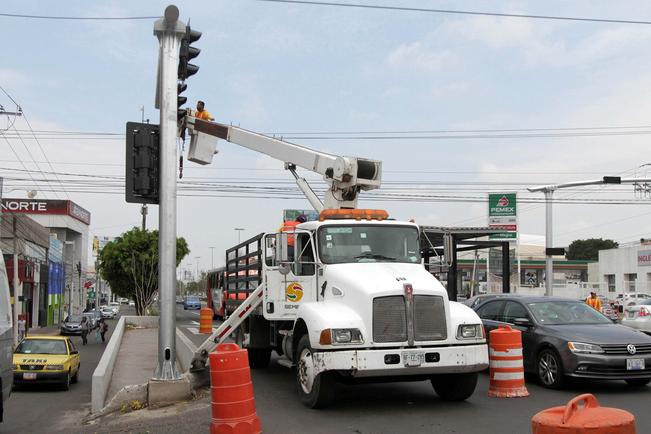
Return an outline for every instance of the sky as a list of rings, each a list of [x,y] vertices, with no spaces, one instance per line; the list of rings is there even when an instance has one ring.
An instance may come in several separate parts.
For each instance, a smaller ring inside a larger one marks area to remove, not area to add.
[[[618,24],[429,13],[260,2],[252,0],[219,0],[211,2],[177,1],[181,17],[204,35],[195,45],[203,50],[195,62],[201,70],[187,81],[190,104],[201,98],[217,121],[283,137],[325,152],[371,158],[383,161],[383,188],[377,192],[404,196],[400,201],[373,200],[373,193],[361,194],[359,207],[386,208],[392,217],[443,226],[482,226],[487,224],[487,193],[517,191],[520,199],[543,197],[538,193],[528,193],[525,187],[621,175],[625,177],[651,176],[649,136],[651,105],[651,25]],[[125,123],[146,118],[157,124],[159,117],[154,101],[158,41],[153,34],[153,20],[44,20],[0,16],[0,33],[5,41],[0,69],[0,86],[22,107],[25,117],[0,116],[0,175],[5,178],[4,197],[26,197],[28,190],[38,190],[37,198],[69,198],[92,212],[91,235],[114,236],[140,224],[140,206],[125,203],[121,179],[124,175]],[[292,188],[292,178],[281,162],[229,143],[219,142],[219,153],[208,167],[186,162],[183,182],[189,182],[178,198],[178,235],[187,238],[191,252],[181,267],[204,270],[224,263],[224,250],[243,239],[280,227],[283,209],[310,208],[306,199],[287,199],[283,192],[242,194],[241,187]],[[630,185],[559,191],[555,197],[574,202],[554,204],[554,245],[563,246],[578,238],[601,237],[629,243],[651,235],[651,199],[637,196]],[[340,0],[348,3],[562,16],[651,20],[651,3],[643,1],[532,1]],[[24,2],[5,0],[0,8],[3,14],[91,17],[160,16],[169,2],[102,1]],[[519,229],[528,240],[544,235],[544,204],[520,204]],[[378,141],[352,133],[397,131]],[[15,109],[14,101],[0,91],[0,103],[8,112]],[[157,228],[157,206],[149,206],[148,227]],[[302,171],[317,189],[325,186],[318,176]],[[75,136],[40,131],[94,132]],[[477,133],[473,130],[520,130],[530,131]],[[188,189],[201,182],[201,192]],[[616,203],[594,204],[594,199]],[[599,135],[576,135],[588,131]]]

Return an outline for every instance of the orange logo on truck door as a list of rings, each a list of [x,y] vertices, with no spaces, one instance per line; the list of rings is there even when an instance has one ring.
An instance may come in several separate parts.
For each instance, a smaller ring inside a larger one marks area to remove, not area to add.
[[[303,293],[303,289],[301,285],[297,282],[293,282],[287,286],[285,291],[286,295],[286,300],[292,302],[298,302],[302,299]]]

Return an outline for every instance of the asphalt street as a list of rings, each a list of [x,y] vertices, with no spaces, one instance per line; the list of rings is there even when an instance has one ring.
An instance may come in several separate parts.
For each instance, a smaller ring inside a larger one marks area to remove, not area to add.
[[[648,410],[651,399],[651,387],[630,388],[623,382],[580,382],[560,391],[545,389],[532,380],[527,382],[530,397],[514,399],[488,398],[488,374],[482,374],[475,394],[467,402],[455,403],[443,402],[435,394],[429,382],[373,384],[350,386],[340,385],[337,389],[337,401],[333,407],[323,410],[309,410],[299,402],[295,387],[294,372],[273,362],[268,368],[251,371],[258,414],[265,434],[330,434],[343,433],[366,434],[423,433],[449,433],[482,434],[503,433],[522,434],[531,432],[531,417],[540,410],[566,404],[573,397],[588,392],[596,395],[602,406],[621,408],[630,411],[636,417],[638,432],[647,432],[651,422],[651,414]],[[122,415],[95,425],[91,432],[205,433],[209,431],[211,417],[209,396],[174,408]],[[179,304],[177,308],[177,325],[197,346],[206,338],[198,333],[198,311],[184,311]]]
[[[88,338],[88,345],[82,346],[80,336],[70,336],[73,342],[79,350],[81,367],[78,383],[71,385],[70,390],[66,391],[55,385],[40,385],[24,386],[13,391],[9,399],[5,404],[5,414],[4,423],[0,423],[0,433],[26,434],[54,432],[69,426],[81,425],[82,418],[87,415],[90,408],[91,394],[92,374],[104,351],[105,343],[95,343],[94,331]],[[109,330],[106,336],[108,342],[118,319],[108,320]]]

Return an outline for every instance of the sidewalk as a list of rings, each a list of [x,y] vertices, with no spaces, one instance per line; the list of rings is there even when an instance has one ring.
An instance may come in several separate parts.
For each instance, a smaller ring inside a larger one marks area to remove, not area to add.
[[[48,335],[50,336],[59,335],[60,331],[60,329],[58,325],[54,325],[52,326],[33,328],[28,329],[27,334],[28,336],[37,335]]]
[[[135,329],[127,328],[124,333],[111,380],[110,386],[106,398],[106,402],[109,402],[124,386],[142,384],[146,384],[153,375],[158,361],[158,328],[139,328]]]

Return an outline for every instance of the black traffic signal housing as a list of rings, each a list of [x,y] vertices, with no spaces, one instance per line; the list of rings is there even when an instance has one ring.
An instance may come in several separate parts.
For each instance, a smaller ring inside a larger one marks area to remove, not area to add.
[[[186,114],[187,109],[181,107],[187,102],[187,97],[181,94],[187,89],[186,79],[198,72],[199,67],[188,62],[195,58],[200,54],[201,50],[190,45],[201,38],[201,32],[194,30],[188,25],[184,34],[181,40],[179,58],[178,72],[177,74],[179,82],[177,86],[177,119],[180,123]]]
[[[160,144],[160,131],[158,125],[132,122],[128,122],[126,126],[126,171],[125,178],[126,182],[125,197],[127,203],[159,204],[159,166]]]

